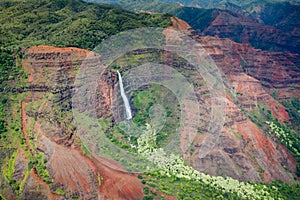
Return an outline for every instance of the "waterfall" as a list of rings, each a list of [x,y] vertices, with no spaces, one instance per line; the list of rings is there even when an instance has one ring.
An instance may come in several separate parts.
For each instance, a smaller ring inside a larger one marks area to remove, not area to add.
[[[132,115],[130,105],[127,97],[124,90],[123,85],[121,74],[120,75],[119,71],[117,71],[118,75],[120,88],[121,94],[121,96],[123,100],[125,107],[125,108],[127,119],[128,120],[132,119]]]

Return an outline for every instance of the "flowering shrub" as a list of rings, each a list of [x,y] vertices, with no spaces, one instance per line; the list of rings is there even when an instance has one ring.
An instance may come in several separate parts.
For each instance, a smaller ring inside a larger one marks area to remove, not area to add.
[[[267,188],[264,184],[262,187],[256,187],[249,183],[240,182],[234,179],[227,177],[226,178],[218,176],[218,177],[211,176],[200,172],[189,166],[185,165],[183,159],[178,156],[173,154],[167,155],[165,151],[161,148],[156,148],[156,131],[152,129],[150,125],[147,125],[147,128],[144,133],[139,137],[137,141],[138,145],[138,152],[144,156],[152,162],[157,166],[161,175],[169,177],[174,176],[181,179],[186,179],[200,182],[201,181],[207,184],[218,188],[224,193],[236,193],[240,198],[245,199],[260,199],[264,196],[264,199],[274,199],[267,191],[266,192]],[[276,190],[275,186],[273,190]]]
[[[270,130],[269,134],[274,134],[282,144],[286,146],[287,148],[293,152],[295,156],[300,156],[299,148],[299,144],[300,142],[298,138],[294,137],[292,133],[290,131],[286,131],[282,128],[277,125],[276,123],[268,121],[266,121],[266,124],[268,124],[271,130]]]

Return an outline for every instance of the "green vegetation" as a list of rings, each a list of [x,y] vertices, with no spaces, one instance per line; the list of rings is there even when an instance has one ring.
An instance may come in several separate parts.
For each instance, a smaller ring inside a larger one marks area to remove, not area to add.
[[[292,122],[293,129],[299,132],[300,130],[300,100],[295,98],[291,99],[292,100],[282,102],[282,104],[286,107]]]
[[[299,100],[294,99],[283,103],[287,108],[292,120],[292,124],[288,123],[282,123],[284,124],[279,123],[278,119],[274,118],[274,117],[269,109],[268,111],[264,105],[258,105],[258,108],[254,111],[249,112],[249,118],[263,130],[268,134],[270,138],[277,140],[282,144],[288,148],[293,154],[297,162],[297,170],[296,172],[297,176],[300,176],[300,136],[298,131],[299,129],[299,112],[298,114],[299,106]]]
[[[61,189],[57,188],[59,189],[56,189],[55,193],[59,195],[65,195],[67,193],[65,192]]]
[[[82,142],[81,144],[81,149],[84,155],[90,158],[92,158],[92,154],[90,152]]]
[[[85,132],[89,133],[88,137],[84,136],[80,138],[87,148],[92,148],[94,153],[116,161],[121,163],[128,171],[145,170],[149,166],[151,166],[151,164],[141,156],[138,155],[135,148],[131,148],[131,143],[133,140],[129,141],[128,138],[124,131],[117,126],[112,126],[112,122],[108,119],[101,119],[97,120],[89,116],[89,113],[81,113],[74,111],[76,115],[77,128]],[[95,143],[97,144],[95,149]]]
[[[24,176],[24,177],[20,184],[19,194],[23,194],[22,193],[24,189],[25,184],[29,175],[29,170],[26,170]]]
[[[25,94],[21,94],[5,93],[3,96],[3,92],[1,97],[0,97],[2,105],[0,106],[1,112],[1,119],[4,121],[5,131],[0,133],[0,167],[1,171],[0,176],[1,193],[5,194],[4,191],[10,191],[6,188],[12,188],[18,196],[18,192],[23,188],[22,182],[17,182],[13,177],[14,171],[14,166],[18,150],[22,142],[21,137],[21,116],[20,109],[21,101],[24,97]],[[25,175],[24,179],[28,177]]]
[[[111,35],[115,34],[119,32],[134,28],[145,27],[167,27],[170,23],[169,16],[165,15],[134,14],[119,8],[103,5],[88,4],[78,0],[69,1],[61,0],[52,1],[48,0],[33,0],[27,1],[15,0],[8,3],[4,2],[0,3],[0,21],[1,25],[0,32],[0,42],[1,46],[10,47],[29,47],[29,46],[45,44],[59,46],[73,46],[88,49],[92,49],[104,39]]]
[[[297,137],[298,134],[292,130],[277,123],[267,121],[266,123],[270,126],[271,131],[268,133],[272,134],[276,134],[275,135],[279,140],[279,141],[287,147],[288,147],[289,150],[294,153],[295,156],[299,157],[300,155],[300,137]]]
[[[14,69],[16,68],[15,58],[12,54],[14,53],[11,50],[7,49],[5,49],[1,48],[0,51],[0,84],[1,84],[5,81],[7,81],[14,78],[13,74],[14,76],[15,74],[13,73],[19,73],[18,69]]]
[[[20,51],[20,48],[2,46],[4,47],[0,47],[0,87],[1,85],[0,92],[2,93],[15,92],[18,90],[15,88],[22,88],[28,85],[27,82],[28,74],[23,71],[21,64],[21,60],[23,56],[22,52],[16,53],[16,52]],[[2,105],[5,105],[8,101],[9,99],[4,96],[2,96],[1,101]],[[2,37],[0,33],[0,38]]]
[[[52,179],[50,177],[49,173],[46,168],[45,164],[47,161],[44,157],[44,153],[40,152],[42,153],[39,153],[36,157],[36,161],[33,163],[36,165],[36,169],[39,175],[47,184],[51,184],[52,183]]]
[[[210,10],[198,8],[183,7],[183,8],[176,9],[174,12],[171,12],[177,17],[184,20],[185,21],[195,30],[199,33],[201,33],[204,29],[208,27],[215,18],[214,14],[214,10]]]
[[[296,173],[299,177],[300,175],[300,138],[299,133],[298,133],[291,129],[287,126],[281,125],[281,124],[277,122],[273,122],[267,121],[266,123],[268,124],[271,130],[270,130],[269,134],[274,134],[278,140],[292,152],[298,164]]]
[[[101,186],[102,178],[100,174],[101,173],[98,173],[97,178],[98,182],[98,186]]]
[[[40,152],[39,154],[31,158],[28,165],[28,170],[29,170],[34,167],[39,175],[47,184],[51,184],[52,183],[52,179],[50,177],[49,173],[46,168],[46,165],[45,165],[47,161],[44,157],[44,153]]]
[[[101,3],[110,3],[117,6],[127,9],[131,11],[138,12],[142,10],[147,11],[158,13],[168,13],[177,17],[189,23],[196,31],[201,32],[214,20],[213,10],[209,10],[201,8],[182,7],[177,2],[171,3],[167,3],[158,1],[148,0],[122,0],[118,1],[92,0],[88,0],[88,2]]]
[[[16,157],[16,153],[14,153],[8,163],[8,169],[7,167],[4,171],[5,177],[7,180],[8,181],[10,181],[12,179],[12,175],[14,171],[14,165]]]
[[[300,185],[299,183],[295,184],[291,184],[287,185],[280,181],[274,181],[270,184],[264,184],[266,185],[268,189],[267,190],[272,192],[274,195],[275,199],[279,199],[281,196],[283,199],[290,200],[296,200],[299,198],[300,194]],[[262,184],[256,184],[259,185],[264,185]]]
[[[1,133],[0,146],[5,148],[0,148],[1,150],[1,165],[1,173],[3,169],[3,171],[0,175],[1,178],[4,177],[0,182],[2,186],[2,191],[5,191],[5,187],[11,187],[17,195],[21,194],[24,188],[25,182],[29,174],[29,170],[26,170],[24,176],[23,180],[20,182],[14,180],[13,175],[15,170],[14,167],[18,150],[22,146],[25,150],[27,154],[31,155],[25,147],[26,146],[21,138],[20,117],[20,101],[24,98],[24,94],[14,95],[8,94],[4,96],[9,100],[5,102],[5,113],[16,113],[12,115],[8,115],[4,116],[6,123],[7,130],[5,133]]]
[[[147,123],[150,124],[152,119],[150,117],[153,106],[158,105],[162,106],[163,109],[158,123],[153,125],[159,126],[163,126],[159,133],[157,137],[157,142],[159,145],[166,141],[169,136],[176,132],[176,130],[179,126],[180,122],[179,123],[180,115],[180,106],[178,101],[176,97],[170,90],[162,86],[153,84],[143,88],[137,91],[133,94],[132,101],[133,105],[132,108],[135,114],[133,118],[134,121],[137,125],[142,126]],[[164,124],[159,124],[159,122],[162,123]]]
[[[84,0],[87,2],[98,3],[102,4],[105,3],[110,4],[116,6],[122,7],[122,8],[136,12],[138,12],[142,10],[147,11],[149,11],[161,13],[172,13],[173,10],[181,7],[176,3],[165,3],[155,0],[116,0],[118,1],[112,0]]]
[[[121,148],[126,150],[127,151],[132,151],[134,152],[135,150],[130,148],[130,145],[135,144],[136,144],[136,137],[132,136],[131,139],[131,141],[128,140],[129,134],[135,132],[135,128],[134,124],[130,124],[131,129],[129,133],[127,131],[123,131],[126,130],[128,125],[123,123],[119,123],[114,125],[112,123],[109,119],[105,119],[101,118],[99,121],[101,127],[109,141],[116,145],[117,145]]]
[[[0,199],[2,200],[6,200],[6,199],[1,193],[0,195]]]
[[[165,194],[175,196],[179,199],[262,199],[260,198],[269,199],[298,199],[300,184],[290,185],[283,184],[279,182],[273,182],[272,184],[252,183],[240,182],[228,177],[215,177],[204,174],[197,171],[191,167],[185,165],[183,159],[173,154],[168,155],[161,149],[157,149],[155,143],[156,131],[154,130],[148,125],[142,136],[138,140],[138,149],[139,153],[144,155],[156,165],[158,169],[154,171],[146,173],[142,176],[140,175],[139,177],[144,185],[144,191],[147,199],[156,198],[161,199],[163,198],[158,197],[159,190]]]
[[[7,131],[7,130],[5,126],[5,123],[4,118],[5,120],[4,107],[5,105],[7,100],[6,99],[2,99],[2,101],[0,105],[0,138],[2,134],[3,133]]]
[[[257,125],[262,128],[265,124],[265,121],[272,121],[274,118],[270,110],[267,110],[265,105],[258,104],[258,105],[257,109],[254,110],[249,112],[248,115],[249,119],[255,123]]]
[[[274,26],[279,29],[287,31],[291,31],[296,27],[300,27],[300,21],[298,20],[294,20],[298,17],[300,10],[300,5],[293,4],[288,2],[283,2],[285,3],[267,3],[260,12],[261,14],[260,18],[263,20],[266,25]]]
[[[46,166],[45,154],[37,151],[33,139],[25,142],[22,136],[20,104],[28,93],[21,91],[27,84],[28,75],[21,67],[24,49],[29,46],[43,44],[61,46],[74,46],[88,49],[92,49],[104,39],[119,32],[133,28],[156,26],[154,27],[165,27],[170,25],[169,15],[161,15],[137,14],[109,6],[88,4],[75,0],[71,1],[61,0],[52,1],[48,0],[32,0],[28,1],[16,0],[0,2],[0,86],[1,100],[0,109],[0,172],[1,194],[8,187],[12,188],[20,197],[31,169],[35,169],[38,174],[47,184],[52,185],[52,180]],[[133,120],[141,127],[131,126],[131,131],[145,131],[146,134],[139,138],[133,135],[128,142],[128,133],[121,127],[128,125],[120,123],[114,126],[111,119],[100,119],[95,123],[87,116],[80,118],[87,127],[80,127],[90,131],[92,140],[98,141],[103,151],[112,158],[127,166],[134,165],[139,158],[126,158],[126,154],[122,154],[122,149],[142,154],[159,166],[161,170],[138,175],[144,185],[145,200],[159,198],[158,190],[170,195],[175,195],[178,199],[185,198],[195,199],[228,198],[237,199],[245,197],[254,198],[258,195],[267,196],[271,198],[296,199],[299,195],[299,185],[287,185],[277,182],[268,185],[260,184],[241,183],[229,178],[213,177],[200,173],[185,165],[182,159],[175,155],[167,155],[159,149],[178,126],[179,109],[177,100],[168,89],[154,84],[132,93],[133,108],[136,113]],[[160,11],[175,13],[198,25],[200,31],[212,21],[211,10],[184,8],[179,8],[174,3],[167,8],[158,3],[151,5]],[[51,113],[54,117],[50,119],[60,123],[66,133],[73,131],[73,121],[70,108],[65,106],[68,102],[60,103],[53,103]],[[166,120],[164,127],[157,133],[149,128],[141,128],[144,124],[151,123],[150,117],[152,105],[159,104],[165,108]],[[282,142],[299,151],[298,143],[290,142],[296,134],[289,127],[277,124],[276,120],[270,122],[271,130]],[[24,149],[29,160],[28,168],[25,172],[23,180],[18,182],[13,179],[14,167],[17,151],[20,147]],[[117,64],[124,62],[128,67],[140,64],[154,56],[157,62],[162,60],[160,54],[151,54],[138,55],[131,61],[120,59]],[[299,123],[299,101],[287,102],[287,106],[295,121]],[[32,115],[39,110],[39,105],[43,101],[27,104],[26,111]],[[92,157],[87,144],[81,143],[81,149],[86,156]],[[53,100],[59,99],[59,94],[47,94],[46,98]],[[113,151],[108,141],[122,148]],[[102,180],[100,173],[96,176],[99,187]],[[55,193],[62,195],[67,193],[61,189],[57,189]],[[271,120],[271,114],[267,111],[262,114]],[[34,119],[29,118],[32,122],[29,132],[33,132]],[[100,124],[103,134],[96,128]],[[71,199],[78,199],[78,196],[72,196]],[[130,145],[139,145],[138,149]],[[33,148],[32,154],[28,148]],[[0,194],[0,200],[5,198]],[[37,135],[32,135],[35,140]],[[122,69],[124,66],[114,69]]]
[[[245,31],[251,29],[251,33],[248,42],[256,48],[271,51],[287,51],[299,53],[299,42],[290,43],[289,41],[292,40],[296,41],[298,38],[289,32],[300,27],[299,20],[294,20],[299,16],[300,6],[283,0],[268,0],[260,1],[256,0],[252,1],[237,1],[233,0],[225,1],[216,0],[208,1],[204,0],[178,1],[191,6],[186,7],[179,5],[177,0],[154,0],[156,1],[148,0],[86,0],[90,2],[103,3],[108,3],[136,12],[143,10],[161,13],[169,13],[185,21],[195,30],[200,34],[210,35],[225,38],[229,38],[239,43],[243,43],[244,38],[242,36]],[[226,32],[221,29],[214,30],[214,27],[207,32],[203,32],[216,18],[219,14],[225,12],[233,17],[239,17],[238,14],[241,14],[248,18],[248,21],[252,21],[254,23],[260,21],[257,28],[250,27],[246,25],[232,23],[229,29],[233,31]],[[274,40],[274,37],[270,36],[271,32],[267,30],[267,34],[261,35],[257,29],[258,27],[263,28],[262,25],[270,25],[280,29],[275,32],[275,36],[280,35],[283,39],[282,41]]]
[[[23,71],[21,64],[24,57],[25,48],[35,45],[73,46],[88,49],[92,49],[104,39],[119,32],[134,28],[145,27],[165,27],[170,25],[170,20],[168,15],[161,15],[137,14],[107,5],[101,5],[88,4],[78,0],[67,1],[65,0],[41,0],[43,1],[33,0],[25,1],[19,0],[1,1],[0,4],[0,87],[0,164],[1,172],[0,176],[1,192],[7,192],[6,188],[11,187],[19,196],[22,192],[30,169],[35,168],[37,172],[47,184],[51,184],[52,180],[46,167],[43,153],[37,153],[35,142],[31,139],[25,142],[21,132],[21,114],[20,109],[21,101],[25,100],[28,74]],[[15,158],[15,152],[21,147],[24,149],[29,160],[30,160],[28,168],[24,173],[24,178],[21,182],[17,182],[11,178],[13,171],[13,161]],[[51,120],[54,122],[59,122],[64,126],[67,133],[73,130],[72,121],[72,114],[67,102],[53,104],[55,117]],[[36,101],[35,103],[28,103],[25,110],[32,116],[39,108]],[[47,94],[47,98],[51,99],[59,98],[59,90],[55,95]],[[88,156],[91,156],[83,144],[82,151]],[[34,119],[29,117],[32,122],[29,132],[33,132]],[[34,133],[34,140],[38,136]],[[31,153],[28,148],[34,149]],[[74,195],[74,199],[79,198]],[[53,110],[49,111],[53,114]]]
[[[125,87],[125,89],[131,97],[132,108],[134,115],[132,122],[113,122],[111,118],[102,118],[97,121],[109,141],[120,148],[133,153],[137,153],[136,148],[131,148],[137,145],[137,138],[145,128],[144,126],[147,122],[157,127],[161,127],[157,136],[156,139],[159,146],[164,146],[176,131],[180,123],[180,108],[179,103],[176,97],[169,89],[157,84],[150,84],[143,86],[137,90],[131,90]],[[154,52],[146,52],[140,53],[134,52],[125,55],[117,59],[111,66],[112,69],[121,71],[125,69],[129,68],[153,61],[158,62],[162,62],[164,61],[160,52]],[[114,154],[113,159],[118,160],[122,163],[126,160],[123,158],[118,159],[120,153],[113,152]],[[123,108],[122,100],[120,96],[118,97],[121,113]],[[87,119],[83,119],[81,122],[87,123]],[[153,116],[160,116],[157,118],[153,118]]]
[[[291,100],[283,102],[282,103],[287,109],[288,113],[291,118],[292,125],[287,124],[287,125],[282,127],[277,122],[277,126],[282,129],[286,133],[284,134],[288,135],[287,140],[291,141],[293,142],[288,142],[288,147],[289,149],[294,155],[298,164],[296,173],[300,178],[300,154],[299,156],[300,148],[300,137],[299,133],[300,129],[300,100],[295,98],[291,99]]]
[[[8,167],[4,169],[4,176],[6,180],[9,184],[14,190],[18,191],[20,187],[16,180],[14,180],[12,176],[15,170],[14,167],[15,162],[16,158],[16,153],[14,153],[8,162]]]

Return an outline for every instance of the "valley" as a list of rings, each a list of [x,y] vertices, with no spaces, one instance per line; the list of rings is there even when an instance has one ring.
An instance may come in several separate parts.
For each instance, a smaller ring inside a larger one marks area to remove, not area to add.
[[[300,138],[299,134],[300,104],[299,99],[300,81],[298,37],[298,24],[287,23],[257,22],[256,18],[226,10],[184,7],[177,3],[152,5],[155,13],[134,13],[114,6],[63,0],[24,1],[15,0],[1,2],[0,55],[1,60],[0,105],[0,199],[200,199],[297,199],[300,194],[299,176],[300,172]],[[193,65],[193,60],[201,66]]]

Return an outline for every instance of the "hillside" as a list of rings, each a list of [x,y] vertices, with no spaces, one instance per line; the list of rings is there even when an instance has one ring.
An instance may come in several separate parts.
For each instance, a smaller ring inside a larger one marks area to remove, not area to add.
[[[152,16],[145,14],[139,15],[125,11],[121,9],[109,6],[99,6],[85,3],[81,1],[66,1],[62,0],[48,1],[36,1],[32,0],[27,3],[23,1],[9,1],[0,3],[1,15],[1,40],[0,42],[1,46],[14,46],[17,42],[19,47],[26,47],[41,44],[51,44],[59,46],[74,46],[88,49],[92,49],[103,39],[114,33],[137,27],[148,26],[165,26],[169,24],[168,18],[160,15]]]
[[[287,3],[271,3],[265,4],[262,8],[260,12],[256,12],[252,14],[254,15],[258,15],[257,18],[261,19],[265,25],[273,26],[282,30],[293,31],[297,31],[298,28],[299,30],[300,25],[299,16],[300,10],[300,6],[299,4],[289,3],[285,2]]]
[[[143,27],[164,27],[170,24],[169,16],[161,15],[135,14],[116,7],[90,4],[85,3],[81,1],[67,1],[63,0],[47,1],[38,1],[32,0],[28,2],[19,0],[0,2],[1,28],[0,26],[1,64],[1,85],[6,84],[10,85],[14,78],[17,80],[21,76],[20,68],[15,66],[15,54],[30,46],[44,44],[59,46],[70,46],[91,49],[98,45],[101,41],[109,36],[122,31],[134,28]]]
[[[136,14],[125,10],[107,5],[103,6],[85,3],[78,0],[67,1],[63,0],[44,0],[40,1],[34,0],[26,1],[18,0],[0,1],[0,42],[1,46],[0,63],[1,68],[0,75],[1,110],[0,121],[0,161],[1,168],[0,183],[0,199],[44,199],[48,198],[59,199],[63,196],[57,186],[53,186],[44,162],[43,153],[32,146],[32,141],[25,135],[26,128],[24,122],[26,117],[25,110],[29,91],[49,91],[46,86],[30,86],[27,79],[30,75],[22,66],[22,61],[26,56],[26,48],[37,45],[71,46],[92,49],[104,39],[121,31],[141,27],[164,27],[170,24],[169,16],[163,15]],[[96,165],[104,171],[105,167],[100,163],[95,163],[83,155],[80,149],[80,140],[76,139],[76,147],[66,158],[75,159],[67,161],[66,166],[75,163],[80,167],[87,169],[94,169]],[[86,182],[82,178],[83,174],[78,174],[80,183],[84,191],[99,187],[97,181],[93,187],[85,187]],[[116,171],[109,169],[102,176],[112,179],[119,179]],[[133,195],[141,195],[141,190],[137,191],[140,186],[140,180],[132,178],[136,183],[136,188],[132,191]],[[86,55],[86,50],[73,49],[74,53],[79,52],[78,58]],[[76,190],[73,195],[74,198],[81,195],[89,197],[95,195],[87,193],[82,194]],[[65,102],[62,106],[54,105],[51,109],[70,109]],[[67,86],[56,87],[49,85],[54,90],[63,92]],[[53,122],[62,123],[62,118],[53,117]],[[71,174],[70,180],[66,179],[67,185],[73,182],[73,175]],[[57,163],[60,167],[64,164],[60,162],[64,157],[60,157]],[[130,180],[125,173],[121,178],[126,181]],[[65,151],[66,147],[61,146],[57,151]],[[95,181],[99,173],[95,171]],[[29,107],[30,114],[34,108]],[[41,189],[34,193],[36,187]],[[109,182],[107,188],[112,188]],[[49,191],[49,184],[53,187]],[[60,49],[57,53],[64,51]],[[88,179],[89,174],[85,174]]]
[[[295,199],[299,198],[300,153],[299,123],[300,117],[299,91],[300,87],[299,54],[265,51],[253,48],[250,44],[240,44],[228,39],[199,35],[187,22],[166,14],[137,14],[113,6],[92,4],[77,0],[56,0],[30,1],[12,0],[0,3],[1,40],[0,109],[0,199],[197,199]],[[216,23],[215,17],[220,20],[220,16],[241,18],[230,11],[183,8],[176,3],[168,7],[179,6],[177,13],[192,20],[190,15],[197,16],[196,24],[200,24],[201,33]],[[122,73],[124,88],[129,98],[134,118],[129,121],[124,119],[124,108],[120,91],[120,79],[116,71]],[[206,140],[211,132],[209,125],[219,115],[224,116],[219,138],[212,145]],[[196,61],[209,69],[216,66],[211,83],[207,81],[211,71],[201,74],[192,62],[194,52],[204,52],[203,57],[196,57]],[[111,36],[132,29],[141,27],[159,27],[163,29],[149,29],[138,32],[130,32],[125,41]],[[224,91],[214,90],[219,98],[216,104],[210,86],[218,83],[220,75]],[[182,100],[179,95],[188,91],[195,95]],[[93,48],[103,41],[108,41],[106,48]],[[188,48],[188,52],[175,54],[177,48]],[[135,41],[144,48],[130,49]],[[187,148],[183,148],[188,138],[195,135]],[[202,151],[208,144],[211,148],[204,157]],[[242,18],[253,27],[255,23],[247,18]],[[191,107],[189,101],[199,102],[196,107]],[[181,79],[170,86],[173,77]],[[114,58],[108,65],[105,58]],[[162,114],[162,118],[157,119],[155,114]],[[108,37],[115,43],[109,43]],[[180,127],[187,122],[187,127]],[[124,54],[113,57],[120,52]],[[213,62],[207,64],[206,59]],[[158,82],[162,76],[164,81]],[[233,34],[235,30],[229,27]],[[164,48],[159,48],[162,43]]]
[[[257,20],[265,25],[269,25],[284,30],[291,30],[295,27],[299,27],[299,20],[300,4],[300,0],[287,1],[289,0],[279,0],[249,1],[237,1],[233,0],[223,1],[219,1],[209,0],[211,1],[191,0],[176,1],[168,0],[160,0],[159,2],[167,3],[168,2],[172,4],[172,2],[180,2],[184,6],[201,8],[208,9],[219,9],[231,11],[240,14],[244,15],[253,19]]]
[[[249,43],[256,48],[272,51],[289,51],[295,53],[300,53],[300,34],[299,29],[300,27],[299,20],[294,20],[298,18],[300,11],[300,5],[286,2],[276,3],[267,1],[265,2],[250,2],[255,4],[255,9],[248,9],[232,4],[226,4],[226,6],[220,6],[224,3],[223,1],[211,7],[215,9],[205,9],[209,6],[204,6],[200,8],[194,7],[184,7],[177,3],[169,3],[165,2],[144,0],[132,1],[120,0],[122,1],[105,1],[105,3],[109,3],[135,12],[146,11],[150,11],[160,13],[169,13],[177,17],[186,21],[195,30],[201,35],[208,35],[223,38],[229,38],[238,43]],[[90,0],[90,2],[103,3],[103,0]],[[244,1],[240,4],[244,5]]]
[[[209,1],[201,0],[160,0],[158,1],[165,2],[179,2],[183,4],[185,6],[193,7],[208,8],[208,9],[215,8],[223,8],[227,6],[228,5],[235,5],[240,7],[246,10],[251,10],[256,8],[256,6],[269,3],[276,3],[289,2],[289,0],[243,0],[245,1],[237,0],[207,0]],[[294,0],[291,2],[299,2],[299,0]]]

